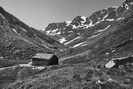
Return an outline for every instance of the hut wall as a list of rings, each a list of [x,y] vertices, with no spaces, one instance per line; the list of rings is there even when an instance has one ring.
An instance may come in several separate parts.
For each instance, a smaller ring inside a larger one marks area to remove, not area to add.
[[[58,57],[54,55],[51,59],[49,63],[49,65],[58,65],[59,64],[58,59]]]
[[[32,58],[32,65],[37,66],[41,66],[48,65],[49,64],[49,60],[42,59],[38,58]]]

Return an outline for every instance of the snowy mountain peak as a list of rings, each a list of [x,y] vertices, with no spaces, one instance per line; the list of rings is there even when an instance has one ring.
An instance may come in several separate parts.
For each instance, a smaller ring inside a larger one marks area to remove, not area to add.
[[[68,26],[70,25],[72,21],[65,21],[67,27]]]
[[[83,16],[76,16],[73,20],[69,21],[65,21],[65,24],[64,22],[60,23],[55,23],[49,24],[46,28],[45,33],[53,38],[54,38],[62,44],[69,46],[71,48],[80,47],[84,45],[88,42],[88,38],[90,40],[96,38],[100,36],[100,34],[104,33],[105,32],[112,27],[112,24],[117,23],[120,21],[124,20],[125,18],[130,16],[132,12],[127,10],[129,9],[127,8],[131,8],[132,2],[132,0],[127,0],[122,4],[123,6],[114,6],[100,10],[95,12],[91,15],[87,17]],[[124,5],[126,6],[127,4],[127,7],[125,9]],[[81,44],[83,45],[78,45]]]

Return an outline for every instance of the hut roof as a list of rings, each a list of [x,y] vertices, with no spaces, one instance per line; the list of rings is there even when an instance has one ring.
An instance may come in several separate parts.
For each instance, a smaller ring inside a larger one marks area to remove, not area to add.
[[[54,54],[41,53],[37,53],[36,55],[31,58],[35,58],[46,59],[50,59]]]

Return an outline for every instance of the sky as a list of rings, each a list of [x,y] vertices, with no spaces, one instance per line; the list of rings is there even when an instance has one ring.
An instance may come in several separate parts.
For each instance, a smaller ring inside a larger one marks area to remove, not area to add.
[[[119,6],[121,4],[122,0],[0,0],[0,6],[1,6],[7,11],[14,15],[21,20],[30,26],[31,26],[37,29],[42,29],[46,27],[49,23],[57,22],[61,22],[69,20],[71,20],[75,17],[80,15],[81,16],[89,16],[94,12],[98,10],[99,10],[112,6]]]

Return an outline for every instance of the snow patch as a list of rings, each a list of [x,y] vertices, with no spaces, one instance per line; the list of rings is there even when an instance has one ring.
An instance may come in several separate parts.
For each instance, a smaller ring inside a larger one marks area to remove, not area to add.
[[[128,11],[129,7],[128,4],[125,4],[125,7]]]
[[[86,21],[86,17],[85,16],[81,16],[81,20],[82,19],[84,20],[80,22],[82,23],[85,23]]]
[[[81,36],[77,36],[77,37],[65,43],[64,45],[67,45],[71,43],[76,40],[81,38]]]
[[[97,35],[93,35],[87,38],[89,39],[97,37],[97,36],[101,34],[95,34]]]
[[[86,24],[84,25],[84,29],[87,28],[91,27],[90,26]]]
[[[81,16],[82,19],[85,20],[86,20],[86,17],[85,16]]]
[[[90,23],[87,25],[88,24],[84,25],[86,28],[93,26],[94,26],[93,23],[94,22],[90,19],[89,18]]]
[[[66,40],[67,42],[66,38],[63,37],[60,39],[59,40],[60,43],[64,43]]]
[[[51,31],[47,30],[49,31],[46,31],[46,33],[48,36]]]
[[[21,29],[25,32],[27,32],[27,30],[21,27]]]
[[[79,28],[74,25],[72,25],[72,29],[74,29]]]
[[[125,57],[115,58],[111,60],[120,60],[128,58],[128,56]]]
[[[117,50],[112,50],[112,54],[113,53]]]
[[[73,33],[73,31],[68,31],[68,33]]]
[[[117,21],[126,19],[123,17],[118,18],[116,19]]]
[[[16,33],[18,34],[18,31],[17,33],[16,29],[13,28],[12,30]]]
[[[74,48],[82,45],[86,43],[84,42],[80,43],[79,43],[73,46],[72,48]]]
[[[59,32],[58,29],[55,29],[51,31],[46,31],[46,34],[49,35],[53,36],[61,34],[60,30]]]
[[[55,34],[58,35],[62,33],[60,31]]]
[[[114,21],[114,19],[106,19],[106,21]]]
[[[103,21],[108,17],[108,14],[106,14],[103,18],[102,22]]]
[[[96,31],[96,34],[98,32],[102,32],[108,29],[111,25],[107,26],[106,28]]]
[[[89,44],[86,43],[80,46],[85,46]]]
[[[111,53],[107,52],[104,54],[108,55]]]
[[[93,26],[97,25],[98,24],[103,21],[104,21],[104,19],[99,21],[98,21],[94,24],[92,24],[91,22],[90,27]]]
[[[54,29],[54,31],[53,29],[51,33],[55,33],[59,30],[58,29]]]
[[[103,84],[105,83],[100,80],[97,80],[96,84]]]
[[[28,31],[23,28],[22,30],[25,32],[26,32]]]
[[[90,21],[89,26],[93,26],[93,22],[90,18]]]
[[[42,29],[41,30],[41,31],[45,31],[47,29],[44,28]]]
[[[88,26],[86,27],[91,27],[96,25],[103,21],[105,21],[105,20],[108,16],[108,14],[106,14],[103,18],[103,19],[99,21],[94,24],[93,23],[93,22],[90,18],[90,22]]]
[[[70,25],[72,21],[65,21],[67,27],[68,26]]]

